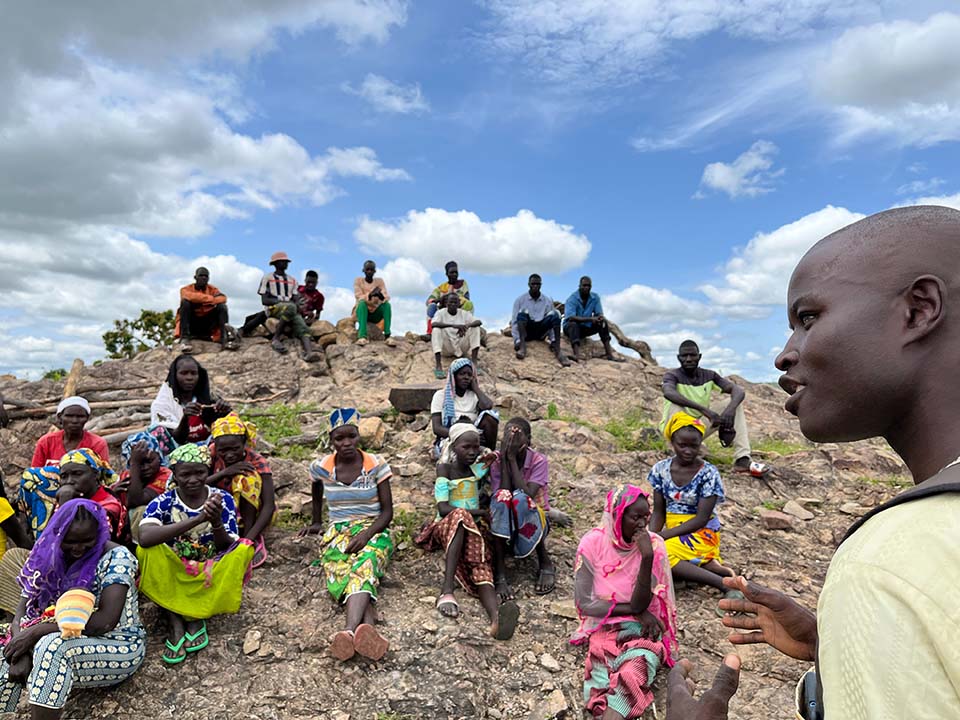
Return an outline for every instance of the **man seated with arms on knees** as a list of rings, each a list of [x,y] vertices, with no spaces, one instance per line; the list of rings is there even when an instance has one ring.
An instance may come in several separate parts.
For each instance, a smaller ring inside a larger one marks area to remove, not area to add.
[[[279,354],[284,354],[288,351],[283,342],[283,334],[288,332],[295,338],[299,339],[303,347],[303,359],[308,362],[314,362],[321,359],[321,354],[314,350],[310,339],[309,330],[300,312],[300,297],[297,293],[298,283],[295,277],[286,273],[290,260],[286,252],[276,252],[271,256],[270,263],[275,268],[274,272],[265,274],[261,281],[258,293],[266,310],[247,319],[240,334],[246,335],[259,325],[264,323],[268,316],[279,320],[270,343]]]
[[[511,324],[516,356],[520,361],[526,357],[526,341],[531,340],[547,339],[561,365],[568,368],[570,362],[563,353],[560,344],[560,333],[561,319],[552,299],[541,293],[542,280],[539,274],[531,274],[528,280],[528,291],[516,299],[513,306]]]
[[[716,372],[699,366],[702,355],[696,342],[686,339],[680,346],[677,357],[681,367],[666,371],[661,385],[665,403],[659,430],[664,431],[673,415],[679,412],[685,412],[703,423],[706,429],[706,437],[716,431],[722,445],[734,447],[734,471],[760,477],[770,469],[762,463],[751,461],[748,431],[742,404],[745,397],[744,389]],[[716,391],[730,395],[730,402],[719,412],[711,408],[712,393]]]
[[[457,294],[460,298],[460,307],[469,312],[473,312],[474,308],[466,281],[459,278],[458,264],[454,261],[450,261],[444,266],[447,280],[434,289],[426,301],[427,309],[427,335],[432,334],[432,320],[437,312],[444,307],[444,297],[452,292]]]
[[[481,344],[480,320],[474,318],[472,313],[460,307],[460,296],[454,291],[443,297],[443,307],[433,317],[433,329],[437,331],[432,333],[431,340],[436,362],[435,377],[442,380],[446,376],[442,368],[441,356],[466,357],[469,353],[476,372],[478,351]]]
[[[358,325],[358,335],[357,344],[362,346],[368,344],[367,333],[367,327],[370,322],[375,323],[383,321],[383,331],[385,338],[385,344],[390,347],[394,347],[396,343],[391,336],[391,306],[389,302],[390,297],[382,278],[375,278],[376,266],[374,261],[368,260],[363,263],[363,276],[356,278],[354,284],[354,289],[356,301],[355,312]]]
[[[181,303],[177,313],[174,336],[181,339],[181,351],[188,354],[192,352],[191,340],[196,339],[220,342],[223,349],[236,350],[238,346],[237,340],[229,338],[226,326],[228,321],[227,298],[219,289],[209,283],[210,271],[204,267],[198,267],[195,272],[194,283],[180,288]]]
[[[310,326],[319,319],[323,308],[325,299],[323,294],[317,289],[318,281],[318,272],[309,269],[305,275],[305,284],[298,286],[298,294],[301,299],[299,307],[300,313],[307,325]]]
[[[606,359],[615,362],[623,361],[614,355],[611,347],[610,332],[603,310],[599,295],[592,291],[592,281],[590,277],[584,276],[580,278],[579,289],[567,298],[564,308],[563,331],[570,341],[573,349],[573,361],[580,361],[580,347],[582,338],[598,334],[605,350]]]

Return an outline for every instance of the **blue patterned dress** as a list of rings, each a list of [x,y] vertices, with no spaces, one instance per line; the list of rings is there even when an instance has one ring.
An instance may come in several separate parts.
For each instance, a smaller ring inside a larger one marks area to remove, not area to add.
[[[116,583],[127,586],[127,594],[120,618],[115,628],[101,636],[76,638],[63,640],[58,632],[45,635],[35,644],[33,652],[33,667],[26,684],[31,704],[54,709],[63,708],[73,687],[95,687],[116,685],[130,677],[140,666],[145,656],[146,634],[140,620],[136,582],[137,560],[127,548],[118,546],[105,553],[98,564],[93,591],[97,608],[104,589]],[[9,665],[4,661],[0,661],[0,708],[1,712],[15,712],[24,686],[8,681]]]

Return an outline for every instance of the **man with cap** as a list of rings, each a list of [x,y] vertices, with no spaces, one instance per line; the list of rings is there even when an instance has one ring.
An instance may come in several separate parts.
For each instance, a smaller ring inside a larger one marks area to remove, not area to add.
[[[181,304],[177,312],[174,337],[181,339],[181,351],[188,354],[192,352],[191,339],[199,339],[220,342],[224,349],[237,349],[237,342],[229,340],[226,326],[228,321],[227,298],[219,289],[209,283],[210,273],[206,267],[198,267],[195,272],[193,284],[188,284],[180,289]]]
[[[78,396],[73,396],[64,399],[58,404],[56,417],[58,425],[63,429],[50,432],[41,437],[36,445],[30,467],[57,466],[63,454],[79,448],[89,448],[98,454],[105,462],[109,462],[109,452],[107,444],[103,438],[84,429],[90,417],[91,408],[87,400]]]
[[[355,279],[354,288],[356,302],[355,310],[358,326],[357,345],[366,345],[368,341],[367,336],[367,327],[369,322],[377,323],[383,320],[383,330],[386,345],[394,347],[396,343],[391,336],[391,306],[389,302],[390,297],[385,286],[383,279],[375,277],[376,265],[374,261],[368,260],[363,263],[363,275]]]
[[[272,348],[282,355],[288,351],[283,342],[283,334],[288,333],[301,341],[303,348],[303,358],[308,362],[315,362],[322,357],[313,347],[310,338],[309,329],[299,310],[298,280],[292,275],[288,275],[286,271],[291,261],[286,252],[278,251],[271,256],[270,263],[274,268],[274,272],[263,275],[258,292],[265,310],[247,319],[240,334],[246,335],[259,325],[264,323],[267,317],[275,318],[278,322],[271,341]]]

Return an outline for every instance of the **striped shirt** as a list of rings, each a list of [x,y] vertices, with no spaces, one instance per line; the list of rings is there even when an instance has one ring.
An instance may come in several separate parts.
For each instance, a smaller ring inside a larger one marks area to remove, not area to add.
[[[289,274],[281,276],[276,273],[269,273],[264,275],[261,281],[258,292],[262,296],[268,294],[276,298],[282,302],[290,302],[297,293],[299,284],[295,277]]]
[[[313,482],[323,483],[324,493],[327,504],[329,520],[331,524],[378,516],[381,511],[378,493],[378,485],[392,477],[390,466],[378,456],[361,451],[363,465],[359,475],[349,486],[336,481],[335,453],[327,455],[311,464],[310,471]]]

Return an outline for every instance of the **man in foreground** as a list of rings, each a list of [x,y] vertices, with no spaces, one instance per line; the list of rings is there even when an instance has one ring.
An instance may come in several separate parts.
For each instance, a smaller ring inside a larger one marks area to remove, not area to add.
[[[960,388],[943,380],[953,376],[960,351],[960,212],[943,207],[921,206],[889,210],[855,223],[823,239],[804,256],[790,280],[787,311],[793,333],[775,363],[784,373],[779,382],[790,395],[785,408],[798,417],[803,434],[816,442],[845,442],[884,437],[908,466],[917,486],[871,512],[852,528],[831,561],[815,616],[784,595],[738,578],[727,579],[728,586],[743,590],[746,600],[721,600],[721,609],[750,615],[724,617],[725,626],[750,632],[729,637],[734,644],[766,643],[795,658],[817,661],[826,720],[956,717],[960,703],[960,658],[956,590],[960,585],[960,554],[955,539],[960,531],[960,438],[954,423]],[[669,720],[717,720],[727,717],[726,703],[736,687],[736,658],[727,657],[712,689],[697,703],[691,699],[688,663],[671,673]]]

